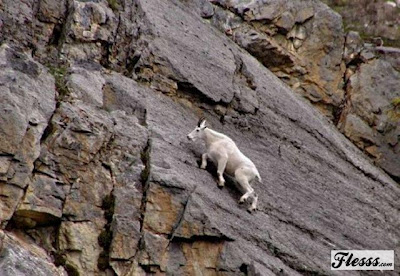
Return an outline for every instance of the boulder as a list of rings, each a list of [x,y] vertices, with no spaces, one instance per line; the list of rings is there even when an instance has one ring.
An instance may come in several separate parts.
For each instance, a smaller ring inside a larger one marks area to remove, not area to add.
[[[57,276],[68,276],[67,272],[61,267],[56,267],[45,251],[33,242],[14,234],[13,234],[0,230],[0,252],[1,256],[0,261],[0,270],[3,276],[22,276],[29,275],[48,276],[52,275]]]
[[[350,78],[347,87],[349,98],[349,103],[342,114],[339,126],[346,136],[362,149],[364,149],[375,161],[382,168],[396,179],[400,178],[399,140],[400,134],[399,117],[395,114],[398,112],[395,103],[396,99],[400,99],[400,92],[398,88],[400,84],[400,74],[392,64],[394,59],[387,59],[383,57],[360,65],[358,69]]]

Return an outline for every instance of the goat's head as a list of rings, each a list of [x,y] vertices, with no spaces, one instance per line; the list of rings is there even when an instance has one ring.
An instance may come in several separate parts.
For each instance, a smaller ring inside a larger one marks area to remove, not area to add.
[[[200,138],[200,139],[204,139],[205,135],[204,129],[205,131],[206,127],[206,124],[205,126],[206,120],[203,118],[201,118],[198,123],[196,127],[192,132],[187,135],[187,138],[190,140],[195,141]]]

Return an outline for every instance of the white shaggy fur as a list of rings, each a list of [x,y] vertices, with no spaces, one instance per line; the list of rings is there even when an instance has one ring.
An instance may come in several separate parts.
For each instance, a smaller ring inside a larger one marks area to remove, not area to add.
[[[223,187],[225,183],[223,175],[224,172],[235,177],[236,180],[244,192],[238,203],[244,203],[250,196],[253,200],[252,203],[248,210],[252,211],[256,210],[257,206],[258,197],[249,183],[256,178],[261,182],[261,178],[258,171],[253,162],[240,151],[232,139],[225,135],[216,131],[212,130],[205,125],[205,120],[201,119],[199,122],[197,127],[190,133],[187,136],[189,140],[195,141],[199,139],[205,141],[207,151],[202,156],[201,168],[205,170],[207,163],[207,159],[211,159],[217,167],[218,181],[218,186]]]

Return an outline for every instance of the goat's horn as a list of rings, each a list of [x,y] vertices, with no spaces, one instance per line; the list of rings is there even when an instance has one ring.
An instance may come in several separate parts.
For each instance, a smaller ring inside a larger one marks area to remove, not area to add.
[[[205,119],[205,117],[201,117],[199,120],[197,125],[198,125],[199,128],[201,124]]]

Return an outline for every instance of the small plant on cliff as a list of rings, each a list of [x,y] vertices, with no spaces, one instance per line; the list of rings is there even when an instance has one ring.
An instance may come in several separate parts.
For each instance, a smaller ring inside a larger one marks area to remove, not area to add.
[[[57,266],[63,266],[65,269],[68,275],[69,276],[79,276],[79,273],[77,268],[71,264],[67,263],[66,260],[65,255],[59,252],[55,252],[53,256],[54,260],[54,264]]]
[[[399,106],[400,108],[400,97],[396,97],[398,98],[394,98],[391,102],[391,103],[393,106],[398,108]]]
[[[116,11],[119,9],[119,5],[117,0],[107,0],[108,3],[110,8],[115,12]]]
[[[59,94],[59,97],[62,99],[66,97],[70,94],[69,90],[66,84],[66,79],[65,79],[67,72],[67,67],[63,66],[55,67],[57,66],[50,66],[52,65],[48,66],[50,74],[51,73],[55,79],[55,83],[56,89]]]
[[[389,117],[394,120],[399,120],[400,118],[400,97],[399,97],[392,99],[388,112]]]

